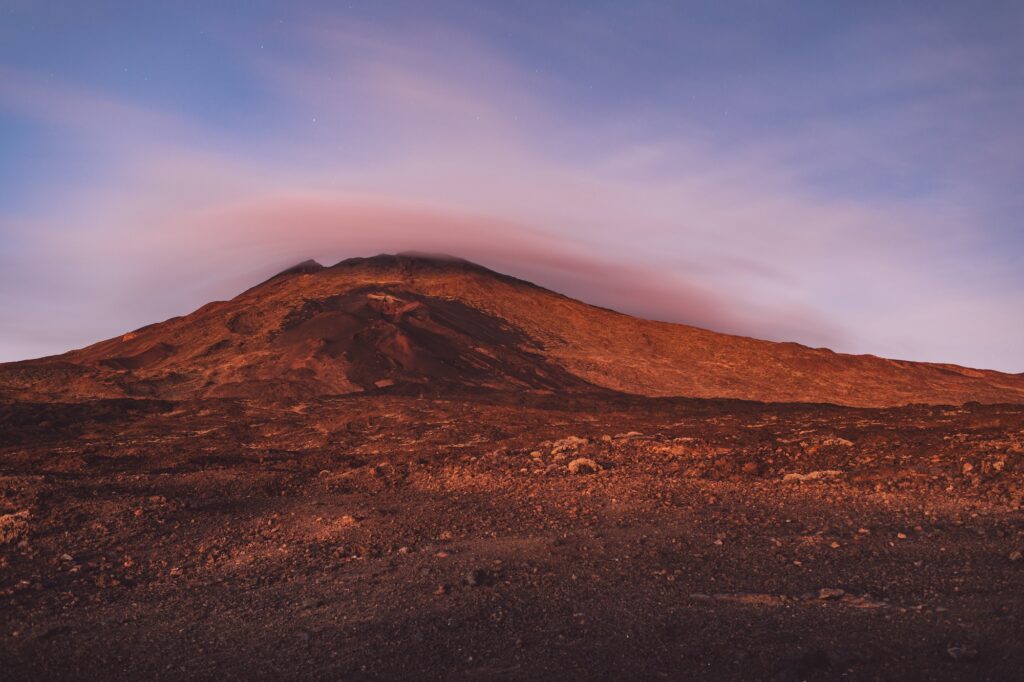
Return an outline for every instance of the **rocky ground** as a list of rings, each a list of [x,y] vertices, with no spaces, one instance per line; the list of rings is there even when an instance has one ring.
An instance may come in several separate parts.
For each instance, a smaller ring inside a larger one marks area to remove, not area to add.
[[[133,400],[0,405],[0,678],[37,679],[833,679],[1019,679],[1024,666],[1024,406],[911,407],[889,410],[607,396],[510,396],[482,392],[453,399],[379,394],[281,404],[229,399],[182,402]]]

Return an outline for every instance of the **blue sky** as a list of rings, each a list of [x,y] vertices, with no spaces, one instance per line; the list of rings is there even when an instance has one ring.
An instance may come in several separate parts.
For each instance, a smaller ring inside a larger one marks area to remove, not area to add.
[[[613,2],[87,3],[13,1],[0,5],[0,306],[0,361],[60,352],[233,295],[274,270],[310,256],[326,262],[383,251],[423,250],[453,252],[593,302],[640,315],[846,351],[1024,371],[1024,232],[1020,183],[1024,176],[1024,7],[1016,3],[701,3]]]

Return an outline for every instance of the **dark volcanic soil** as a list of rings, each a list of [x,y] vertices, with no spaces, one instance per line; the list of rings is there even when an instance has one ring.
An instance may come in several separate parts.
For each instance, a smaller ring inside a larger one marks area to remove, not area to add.
[[[0,592],[0,675],[1,679],[709,679],[1019,679],[1024,668],[1024,407],[985,406],[872,409],[620,397],[508,397],[483,392],[447,400],[381,393],[279,405],[228,399],[184,402],[113,400],[73,404],[0,405]]]

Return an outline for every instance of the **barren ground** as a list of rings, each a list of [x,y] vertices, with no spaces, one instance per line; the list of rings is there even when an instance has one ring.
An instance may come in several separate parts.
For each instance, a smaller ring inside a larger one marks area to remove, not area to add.
[[[113,400],[68,404],[0,404],[0,541],[0,678],[37,679],[832,679],[1019,679],[1024,669],[1024,406],[913,407],[883,410],[716,401],[598,397],[512,397],[482,392],[449,399],[379,394],[280,404],[228,399],[181,402]]]

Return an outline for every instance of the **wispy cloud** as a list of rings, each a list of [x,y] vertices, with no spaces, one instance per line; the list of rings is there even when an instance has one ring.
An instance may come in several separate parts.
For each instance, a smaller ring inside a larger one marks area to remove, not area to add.
[[[813,182],[825,173],[815,151],[828,148],[833,157],[860,155],[864,140],[847,126],[821,122],[796,131],[774,131],[747,145],[724,144],[697,124],[646,127],[646,116],[585,119],[559,101],[559,78],[535,73],[467,34],[447,27],[380,28],[321,16],[268,29],[287,50],[235,45],[232,58],[243,65],[277,113],[265,130],[236,135],[117,96],[6,68],[0,82],[0,107],[60,131],[95,160],[96,174],[65,186],[49,186],[52,204],[29,215],[0,214],[0,231],[18,237],[16,278],[0,278],[0,296],[18,322],[0,341],[9,360],[24,352],[30,327],[41,353],[67,349],[231,294],[293,261],[312,256],[328,261],[385,251],[420,250],[459,254],[592,302],[633,313],[768,338],[831,346],[842,350],[1015,368],[1021,361],[1017,348],[992,339],[1021,338],[1024,322],[1007,314],[1022,289],[1012,273],[989,272],[986,281],[963,279],[961,254],[974,243],[974,214],[948,211],[942,194],[847,196]],[[893,75],[893,87],[915,74],[902,70]],[[68,312],[89,310],[90,324]]]

